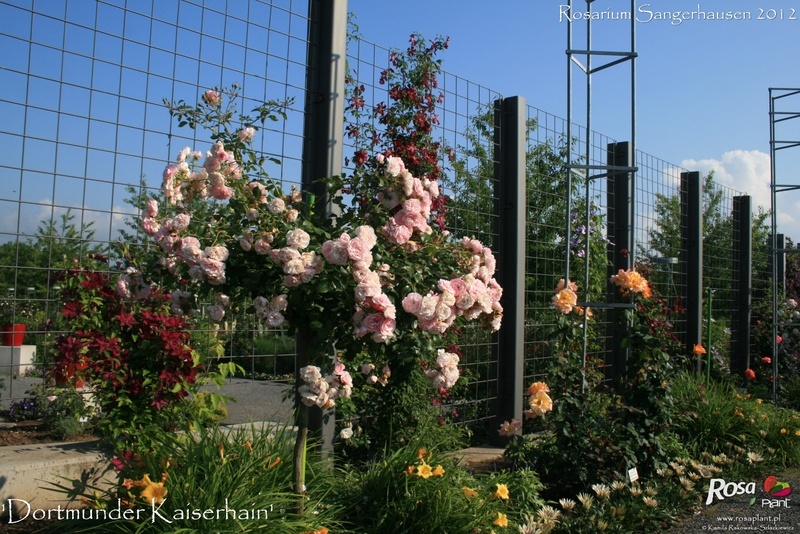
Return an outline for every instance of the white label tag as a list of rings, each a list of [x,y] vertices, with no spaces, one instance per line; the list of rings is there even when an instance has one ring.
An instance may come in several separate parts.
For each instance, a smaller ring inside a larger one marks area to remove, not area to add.
[[[636,467],[634,467],[628,470],[628,476],[631,483],[637,481],[639,477],[638,472]]]

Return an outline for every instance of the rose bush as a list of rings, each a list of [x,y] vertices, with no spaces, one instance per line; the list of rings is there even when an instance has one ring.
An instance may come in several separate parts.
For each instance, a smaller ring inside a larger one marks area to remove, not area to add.
[[[223,322],[231,302],[251,302],[250,310],[270,328],[285,322],[298,333],[301,356],[309,361],[300,371],[297,390],[303,406],[333,407],[338,400],[348,398],[356,387],[349,371],[367,366],[382,370],[383,383],[405,382],[411,376],[427,375],[432,391],[453,386],[459,377],[457,354],[437,351],[458,322],[477,321],[494,330],[500,327],[502,290],[494,277],[496,262],[490,249],[471,238],[454,239],[437,224],[431,224],[442,198],[434,175],[415,175],[391,149],[364,159],[351,177],[333,177],[327,180],[329,190],[348,193],[334,198],[340,209],[336,218],[315,211],[314,201],[306,201],[298,189],[289,189],[269,177],[251,143],[266,119],[279,113],[279,105],[270,102],[255,111],[257,119],[241,115],[234,127],[232,119],[238,94],[233,90],[215,90],[195,107],[175,102],[169,107],[181,124],[204,127],[211,132],[212,148],[204,154],[186,147],[164,171],[161,199],[150,198],[142,215],[142,227],[161,251],[159,259],[146,270],[174,278],[183,289],[175,294],[175,312],[186,313],[187,291],[208,299],[207,313],[215,322]],[[299,421],[303,427],[303,407]]]

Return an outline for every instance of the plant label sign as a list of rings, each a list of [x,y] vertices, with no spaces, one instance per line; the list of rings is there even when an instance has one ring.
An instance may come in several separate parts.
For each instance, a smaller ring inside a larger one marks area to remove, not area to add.
[[[632,483],[638,480],[639,477],[637,468],[635,467],[634,467],[628,470],[628,477],[630,482]]]

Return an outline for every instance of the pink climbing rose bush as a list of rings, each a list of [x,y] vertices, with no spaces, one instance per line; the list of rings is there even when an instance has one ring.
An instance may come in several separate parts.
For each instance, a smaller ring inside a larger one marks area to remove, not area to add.
[[[357,387],[348,369],[361,369],[364,386],[385,386],[398,376],[396,370],[417,368],[437,388],[452,388],[460,377],[458,355],[440,348],[459,322],[477,321],[492,330],[500,329],[502,318],[502,289],[494,277],[496,261],[490,249],[473,238],[455,239],[431,221],[432,209],[442,198],[437,181],[425,176],[414,176],[399,157],[384,153],[366,158],[352,176],[328,178],[328,190],[348,193],[333,199],[341,212],[335,217],[325,217],[299,190],[272,179],[263,168],[264,160],[252,145],[265,121],[282,114],[278,103],[268,103],[233,124],[237,90],[208,90],[195,108],[182,103],[170,103],[171,113],[182,123],[210,130],[212,142],[205,153],[187,146],[164,171],[160,196],[147,200],[140,223],[159,251],[157,263],[144,269],[177,281],[180,287],[171,296],[175,313],[192,313],[193,293],[205,297],[209,318],[219,324],[241,303],[266,327],[300,327],[313,340],[315,360],[301,370],[298,393],[304,405],[328,408],[352,395]]]

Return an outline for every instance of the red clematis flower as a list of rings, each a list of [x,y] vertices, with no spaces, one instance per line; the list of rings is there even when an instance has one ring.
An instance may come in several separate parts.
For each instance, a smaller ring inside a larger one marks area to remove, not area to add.
[[[749,380],[755,380],[756,376],[756,374],[753,370],[748,368],[744,373],[745,378]]]

